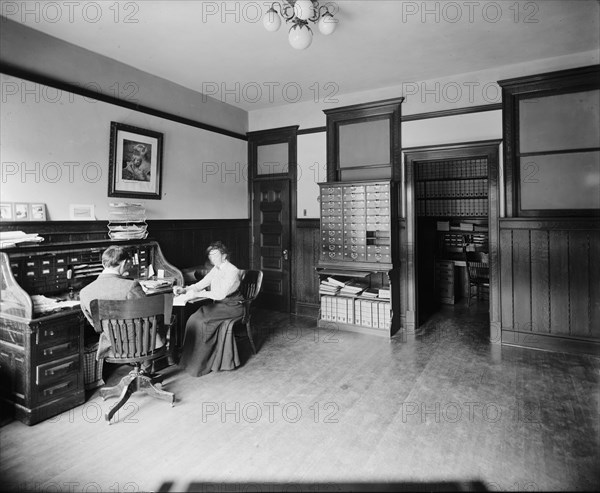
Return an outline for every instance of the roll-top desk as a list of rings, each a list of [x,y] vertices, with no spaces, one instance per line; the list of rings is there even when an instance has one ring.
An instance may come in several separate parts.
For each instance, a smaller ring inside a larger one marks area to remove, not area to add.
[[[3,406],[13,407],[15,417],[26,424],[31,425],[58,414],[83,403],[85,399],[83,357],[85,319],[78,304],[40,313],[34,306],[32,296],[41,295],[66,301],[77,300],[79,290],[94,280],[102,270],[101,257],[104,250],[112,244],[118,244],[130,250],[133,258],[133,265],[128,277],[139,279],[149,278],[153,272],[164,271],[165,277],[174,277],[177,284],[183,285],[183,277],[181,271],[166,261],[157,242],[150,240],[139,240],[118,242],[107,240],[72,243],[60,243],[12,248],[0,250],[0,374]]]

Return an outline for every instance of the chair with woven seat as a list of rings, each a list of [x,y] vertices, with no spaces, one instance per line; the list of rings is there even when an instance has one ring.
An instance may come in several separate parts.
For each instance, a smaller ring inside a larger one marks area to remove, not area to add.
[[[167,330],[170,326],[173,298],[172,294],[163,294],[138,299],[122,300],[93,300],[90,306],[95,329],[108,335],[112,346],[108,355],[103,358],[106,362],[116,364],[130,364],[135,367],[115,387],[104,387],[100,389],[100,395],[105,400],[110,397],[120,396],[119,400],[104,416],[109,423],[115,413],[120,409],[134,392],[141,391],[152,396],[169,402],[174,406],[174,394],[155,387],[163,378],[159,375],[152,375],[143,369],[142,365],[150,365],[152,361],[165,356],[168,349],[166,341],[161,341],[159,336],[166,338]]]
[[[482,288],[487,288],[489,291],[489,271],[488,254],[483,252],[471,251],[467,251],[465,247],[464,253],[465,253],[466,268],[468,277],[468,305],[470,308],[471,299],[475,295],[479,300]],[[473,295],[473,287],[477,291]]]
[[[258,295],[262,286],[263,272],[260,270],[241,270],[240,281],[241,279],[239,290],[244,299],[240,302],[244,307],[244,312],[242,316],[232,322],[245,325],[246,329],[246,336],[249,340],[254,355],[257,353],[255,344],[252,336],[251,319],[251,305]]]

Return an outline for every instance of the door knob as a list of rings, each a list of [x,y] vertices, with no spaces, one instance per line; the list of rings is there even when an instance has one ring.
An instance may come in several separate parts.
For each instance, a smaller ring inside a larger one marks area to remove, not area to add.
[[[288,260],[288,255],[289,253],[287,249],[284,249],[282,253],[284,260]]]

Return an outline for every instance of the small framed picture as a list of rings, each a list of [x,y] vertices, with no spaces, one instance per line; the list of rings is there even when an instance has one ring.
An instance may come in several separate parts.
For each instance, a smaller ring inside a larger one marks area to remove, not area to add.
[[[31,221],[46,221],[46,207],[44,203],[30,203],[30,217]]]
[[[70,216],[70,220],[95,220],[95,208],[93,204],[70,204],[69,208]]]
[[[27,203],[15,203],[14,206],[14,213],[15,221],[28,221],[30,220],[29,215],[29,204]]]
[[[5,221],[14,221],[13,204],[11,203],[0,203],[0,220]]]

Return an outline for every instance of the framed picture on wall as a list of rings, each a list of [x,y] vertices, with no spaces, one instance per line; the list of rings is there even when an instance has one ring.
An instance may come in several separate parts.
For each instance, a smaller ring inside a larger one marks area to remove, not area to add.
[[[30,217],[31,221],[46,221],[46,207],[44,203],[30,203]]]
[[[162,160],[163,134],[161,133],[115,122],[111,122],[109,161],[109,179],[108,196],[115,197],[154,199],[161,199]]]
[[[0,203],[0,220],[5,221],[14,221],[13,205],[12,203]]]
[[[15,203],[14,206],[14,220],[17,221],[28,221],[29,219],[29,204],[27,203]]]

